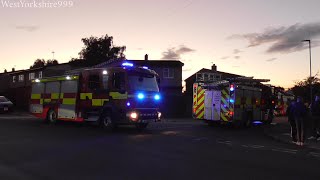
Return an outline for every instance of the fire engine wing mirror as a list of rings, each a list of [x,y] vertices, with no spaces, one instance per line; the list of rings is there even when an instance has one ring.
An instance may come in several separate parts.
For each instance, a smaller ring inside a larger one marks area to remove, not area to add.
[[[121,94],[125,94],[126,92],[126,90],[122,89],[123,90],[119,90],[120,95]]]

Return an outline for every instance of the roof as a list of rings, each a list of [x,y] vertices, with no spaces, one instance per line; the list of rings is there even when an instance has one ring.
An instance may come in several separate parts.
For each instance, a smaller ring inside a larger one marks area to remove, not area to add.
[[[182,61],[176,60],[126,60],[126,61],[132,62],[137,65],[142,65],[140,66],[144,65],[149,66],[147,65],[156,66],[177,66],[181,67],[184,66],[184,63],[180,62]]]
[[[243,75],[239,75],[225,72],[219,71],[215,71],[210,69],[202,68],[202,69],[198,71],[189,77],[184,80],[187,80],[193,77],[195,74],[200,73],[216,73],[221,74],[225,76],[240,77],[244,77]]]
[[[141,66],[150,66],[165,67],[163,66],[169,67],[167,66],[174,67],[181,67],[185,64],[178,60],[140,60],[116,59],[111,59],[111,60],[98,64],[92,67],[95,67],[93,68],[105,67],[110,66],[119,65],[119,63],[121,63],[125,61],[130,62],[136,65]]]
[[[44,69],[48,67],[51,67],[64,65],[68,65],[70,63],[62,63],[60,64],[52,65],[41,67],[29,69],[26,69],[14,71],[9,71],[6,73],[0,73],[0,75],[3,74],[9,74],[7,75],[18,74],[24,72],[31,72]]]

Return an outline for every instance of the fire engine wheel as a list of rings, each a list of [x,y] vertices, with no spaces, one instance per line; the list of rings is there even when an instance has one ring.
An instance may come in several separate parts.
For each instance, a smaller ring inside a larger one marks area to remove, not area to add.
[[[100,126],[103,128],[108,129],[112,129],[116,127],[112,121],[112,117],[111,119],[110,115],[106,115],[102,117],[100,121]]]
[[[148,125],[148,123],[138,123],[137,122],[136,127],[138,130],[142,130],[146,128]]]
[[[53,110],[49,110],[49,112],[48,112],[46,121],[50,123],[54,123],[52,124],[56,123],[57,119],[57,115],[55,111]]]

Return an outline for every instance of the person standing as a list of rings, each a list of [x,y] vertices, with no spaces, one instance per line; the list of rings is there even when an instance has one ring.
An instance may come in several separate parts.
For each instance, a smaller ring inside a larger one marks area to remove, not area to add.
[[[307,138],[310,139],[318,139],[316,140],[320,141],[320,129],[319,125],[320,117],[320,99],[319,95],[317,95],[315,96],[315,100],[311,105],[311,122],[312,120],[311,129],[312,127],[311,132],[312,132],[311,137]]]
[[[305,117],[307,113],[307,109],[303,102],[303,100],[301,97],[297,97],[297,100],[293,107],[293,115],[296,123],[297,133],[297,143],[295,144],[302,146],[304,145],[305,131]]]
[[[292,141],[293,143],[297,143],[297,132],[296,123],[294,117],[293,109],[295,102],[291,100],[288,100],[288,106],[286,110],[287,118],[288,116],[288,121],[291,127],[291,135]]]

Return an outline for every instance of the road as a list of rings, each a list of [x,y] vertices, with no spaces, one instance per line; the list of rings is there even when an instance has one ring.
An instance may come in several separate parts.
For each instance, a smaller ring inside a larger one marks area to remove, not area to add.
[[[210,127],[201,122],[189,121],[152,123],[144,132],[138,132],[134,127],[123,127],[114,132],[103,130],[95,126],[76,123],[59,123],[55,125],[45,124],[35,118],[13,117],[0,116],[0,179],[109,179],[146,179],[150,180],[161,179],[247,179],[297,179],[320,180],[319,166],[320,160],[320,152],[277,142],[264,135],[262,126],[258,126],[248,129],[237,129],[227,126]]]

